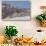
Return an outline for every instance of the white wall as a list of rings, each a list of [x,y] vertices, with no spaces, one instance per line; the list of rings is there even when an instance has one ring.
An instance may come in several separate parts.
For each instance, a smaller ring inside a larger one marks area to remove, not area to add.
[[[18,31],[19,31],[18,36],[21,36],[23,34],[25,36],[32,36],[30,35],[36,33],[36,29],[41,29],[46,30],[46,28],[44,28],[40,27],[36,21],[35,16],[36,18],[36,15],[41,13],[40,10],[40,6],[45,5],[46,5],[46,0],[31,0],[31,21],[2,21],[1,19],[1,15],[0,16],[0,35],[4,34],[4,30],[6,25],[13,25],[17,27]],[[1,9],[1,5],[0,7],[0,9]],[[0,15],[1,13],[1,12],[0,10]],[[1,4],[1,1],[0,3]]]

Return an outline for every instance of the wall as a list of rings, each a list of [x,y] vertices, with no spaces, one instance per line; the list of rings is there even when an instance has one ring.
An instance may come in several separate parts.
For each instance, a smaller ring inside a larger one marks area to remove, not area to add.
[[[0,16],[0,35],[3,35],[4,34],[4,30],[6,25],[13,25],[17,27],[18,31],[19,31],[18,36],[21,36],[23,33],[24,36],[28,36],[28,37],[32,35],[32,34],[36,34],[36,30],[39,29],[41,29],[46,30],[46,28],[40,27],[36,21],[35,17],[36,15],[41,13],[40,8],[40,6],[45,5],[46,5],[46,0],[31,0],[31,21],[2,21],[1,19],[1,15]],[[0,10],[1,10],[1,1],[0,3]],[[1,13],[1,11],[0,11],[0,15]],[[41,36],[40,35],[40,37],[41,37]]]

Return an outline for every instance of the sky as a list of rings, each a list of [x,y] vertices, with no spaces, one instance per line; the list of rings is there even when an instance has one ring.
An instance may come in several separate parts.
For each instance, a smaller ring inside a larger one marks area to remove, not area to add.
[[[31,1],[3,1],[3,3],[11,4],[12,6],[16,6],[18,8],[30,8],[31,3],[29,2]]]

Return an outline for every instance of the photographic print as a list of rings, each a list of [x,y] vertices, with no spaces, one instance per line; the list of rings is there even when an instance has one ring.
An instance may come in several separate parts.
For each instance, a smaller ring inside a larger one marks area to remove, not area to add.
[[[30,10],[31,2],[29,1],[10,1],[4,0],[6,1],[2,1],[2,20],[30,20],[31,19],[30,14],[30,12],[31,8]]]

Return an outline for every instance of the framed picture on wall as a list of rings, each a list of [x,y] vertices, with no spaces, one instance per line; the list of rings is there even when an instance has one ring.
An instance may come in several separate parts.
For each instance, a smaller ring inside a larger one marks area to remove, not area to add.
[[[22,20],[20,21],[25,20],[30,20],[31,18],[31,13],[30,15],[31,7],[31,2],[29,1],[14,1],[16,0],[12,1],[11,1],[6,0],[2,1],[2,20]]]

